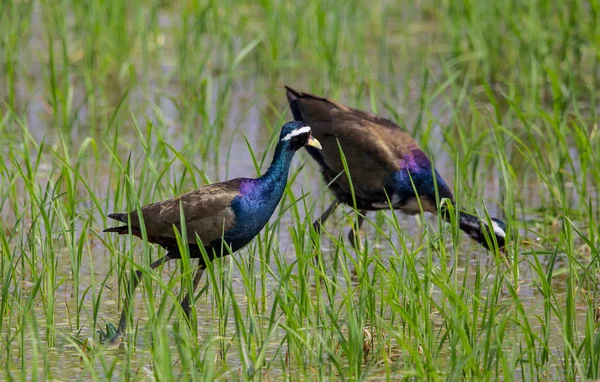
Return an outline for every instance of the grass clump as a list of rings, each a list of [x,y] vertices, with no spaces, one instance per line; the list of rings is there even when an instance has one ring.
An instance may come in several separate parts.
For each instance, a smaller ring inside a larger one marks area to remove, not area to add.
[[[598,112],[600,61],[600,9],[594,0],[537,0],[518,2],[427,1],[402,3],[239,1],[142,2],[138,1],[8,1],[0,9],[0,318],[2,379],[214,379],[365,379],[373,377],[433,379],[600,379],[598,316],[600,174]],[[509,264],[466,239],[457,228],[429,216],[407,217],[386,212],[369,215],[360,251],[343,240],[354,215],[338,212],[317,238],[309,225],[331,198],[308,156],[291,170],[290,185],[279,210],[261,234],[237,256],[213,262],[196,305],[197,327],[184,326],[177,303],[190,281],[194,264],[169,265],[157,272],[145,272],[144,287],[137,291],[133,325],[126,348],[116,352],[95,345],[97,329],[116,319],[130,271],[144,268],[162,252],[140,241],[102,235],[107,213],[170,197],[210,182],[259,173],[273,145],[273,133],[291,115],[286,108],[283,84],[341,100],[348,105],[386,115],[410,131],[432,157],[438,171],[451,183],[462,207],[504,218],[510,227]]]

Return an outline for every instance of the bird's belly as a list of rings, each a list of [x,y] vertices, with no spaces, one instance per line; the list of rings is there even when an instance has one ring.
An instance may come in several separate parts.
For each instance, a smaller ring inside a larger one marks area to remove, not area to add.
[[[354,189],[354,198],[356,201],[356,208],[367,210],[381,210],[390,208],[390,201],[393,208],[401,211],[406,214],[412,215],[420,213],[421,211],[435,213],[437,210],[435,204],[431,202],[429,198],[422,196],[419,201],[415,198],[412,184],[406,187],[410,192],[393,192],[396,190],[386,187],[384,182],[371,180],[370,182],[359,182],[353,183]],[[325,180],[329,182],[329,187],[339,201],[352,206],[354,202],[348,180],[346,176],[335,177],[328,173],[324,173]]]
[[[390,200],[393,209],[399,210],[406,214],[411,215],[417,214],[424,212],[436,213],[437,210],[434,204],[427,198],[421,197],[420,200],[413,196],[406,198],[402,198],[396,194],[393,194]],[[387,201],[379,201],[371,203],[371,206],[373,210],[389,209],[390,205]]]
[[[388,203],[388,200],[383,200],[371,203],[371,207],[374,209],[386,209],[390,208],[390,202],[394,209],[401,202],[401,198],[396,194],[392,194],[392,195]]]

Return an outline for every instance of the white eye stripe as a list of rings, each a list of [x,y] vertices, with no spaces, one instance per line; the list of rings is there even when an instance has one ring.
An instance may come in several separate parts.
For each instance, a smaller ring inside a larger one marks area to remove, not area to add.
[[[505,237],[506,235],[505,231],[499,226],[496,222],[492,221],[492,226],[494,231],[498,236]]]
[[[280,140],[282,141],[286,141],[291,139],[292,137],[297,136],[302,134],[307,133],[311,131],[311,127],[309,126],[305,126],[301,128],[293,131],[289,133]]]
[[[505,231],[494,221],[492,219],[491,224],[492,222],[492,228],[495,234],[501,237],[505,237],[506,235]],[[481,221],[486,225],[488,225],[487,221],[482,219]]]

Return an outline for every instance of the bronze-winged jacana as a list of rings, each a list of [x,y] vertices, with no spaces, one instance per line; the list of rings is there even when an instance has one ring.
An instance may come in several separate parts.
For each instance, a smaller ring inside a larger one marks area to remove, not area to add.
[[[292,121],[283,126],[271,165],[264,175],[256,179],[239,178],[206,186],[178,197],[144,206],[141,210],[148,241],[164,247],[167,251],[166,255],[151,264],[149,268],[154,269],[170,260],[181,258],[174,229],[181,230],[181,218],[180,211],[183,211],[190,257],[200,259],[194,276],[192,293],[196,289],[206,266],[196,238],[197,234],[211,259],[228,255],[240,249],[250,242],[263,228],[275,210],[283,195],[286,185],[291,162],[296,151],[305,145],[320,150],[320,143],[311,135],[311,127],[302,122]],[[136,211],[128,213],[114,213],[107,216],[126,224],[118,227],[107,228],[103,232],[112,232],[124,235],[129,233],[142,238],[140,217]],[[131,296],[141,277],[141,271],[136,271],[131,286],[127,294],[117,331],[108,341],[113,344],[122,336],[126,329]],[[188,294],[181,303],[184,313],[189,317],[194,295]]]
[[[436,187],[439,200],[446,198],[454,204],[453,194],[437,171],[432,168],[430,160],[411,136],[395,123],[377,115],[344,106],[325,98],[298,91],[286,86],[288,100],[295,120],[303,121],[311,126],[314,136],[321,142],[322,150],[305,147],[321,169],[322,175],[336,199],[313,224],[317,233],[339,203],[353,205],[352,186],[359,215],[356,226],[358,231],[367,211],[388,209],[390,201],[393,208],[408,214],[415,214],[421,211],[436,213],[440,211],[436,197]],[[491,219],[491,229],[486,220],[460,210],[458,222],[461,229],[489,250],[494,240],[500,249],[505,246],[506,224],[498,219]],[[345,173],[340,148],[346,161],[350,178]],[[442,215],[446,220],[450,220],[450,215],[444,207]],[[351,229],[349,239],[354,244],[354,235]]]

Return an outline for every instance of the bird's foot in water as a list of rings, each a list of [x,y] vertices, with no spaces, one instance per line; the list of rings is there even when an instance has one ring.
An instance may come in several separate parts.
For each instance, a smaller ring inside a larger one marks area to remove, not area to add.
[[[123,333],[116,327],[111,323],[106,323],[106,331],[96,330],[99,335],[99,340],[101,344],[106,345],[110,348],[120,348],[124,345],[123,338]]]

